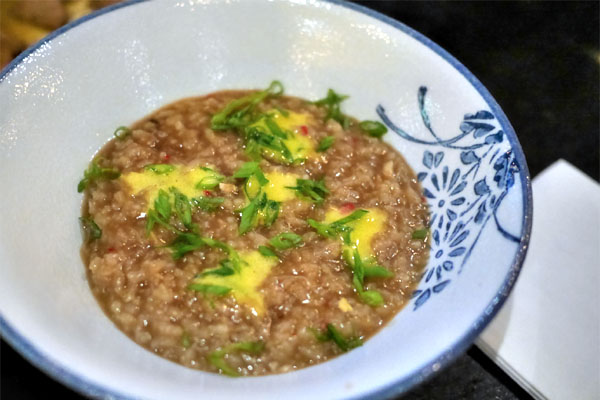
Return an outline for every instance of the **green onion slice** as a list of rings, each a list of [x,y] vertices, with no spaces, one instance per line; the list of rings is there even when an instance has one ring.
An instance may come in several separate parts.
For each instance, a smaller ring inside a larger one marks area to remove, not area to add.
[[[320,141],[318,146],[317,149],[318,152],[324,152],[330,148],[333,144],[335,141],[335,137],[331,136],[327,136]]]
[[[322,204],[325,199],[329,194],[330,192],[327,188],[323,179],[317,181],[302,179],[297,179],[296,186],[290,187],[286,187],[296,191],[296,194],[302,197],[308,198],[317,204]]]
[[[125,126],[120,126],[114,131],[113,135],[119,140],[123,140],[127,137],[131,135],[132,132],[131,129]]]
[[[91,217],[80,217],[79,219],[87,241],[90,241],[100,239],[102,235],[102,230]]]
[[[272,238],[269,242],[269,244],[278,250],[283,250],[295,247],[302,245],[303,241],[301,236],[296,234],[292,232],[284,232]]]
[[[359,123],[359,127],[366,133],[371,137],[380,138],[387,132],[386,126],[379,122],[375,121],[366,120]]]
[[[422,228],[424,229],[420,229],[413,231],[412,235],[412,239],[417,239],[422,240],[427,238],[429,233],[429,230],[426,228]]]
[[[168,174],[176,169],[175,168],[174,166],[169,164],[149,164],[144,167],[145,170],[154,172],[155,174],[159,175]]]

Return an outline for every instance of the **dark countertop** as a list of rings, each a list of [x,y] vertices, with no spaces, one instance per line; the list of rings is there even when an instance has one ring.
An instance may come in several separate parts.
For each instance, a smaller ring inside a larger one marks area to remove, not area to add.
[[[390,16],[421,32],[447,50],[466,66],[489,90],[503,109],[517,132],[533,177],[559,158],[565,159],[595,179],[599,180],[599,123],[600,7],[598,2],[429,2],[361,1],[360,3]],[[404,398],[413,400],[436,399],[526,399],[531,398],[475,347],[471,347],[466,354],[429,381],[407,394]],[[49,378],[32,366],[3,341],[0,350],[0,399],[33,399],[46,398],[77,399],[81,397]]]

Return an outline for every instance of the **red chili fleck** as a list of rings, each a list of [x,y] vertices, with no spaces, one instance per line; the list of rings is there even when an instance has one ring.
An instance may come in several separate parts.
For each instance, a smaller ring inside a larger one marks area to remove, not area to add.
[[[357,137],[352,137],[352,142],[355,146],[357,144],[359,140],[358,139]]]
[[[164,160],[168,161],[170,157],[167,153],[164,157]]]
[[[208,190],[204,190],[204,192],[203,192],[205,196],[210,197],[212,196],[212,192]]]
[[[348,213],[354,210],[355,209],[355,205],[352,203],[346,203],[341,206],[340,211],[343,213]]]
[[[111,247],[106,250],[110,253],[111,253],[115,251],[115,248]]]
[[[307,136],[308,134],[308,130],[307,126],[303,125],[300,127],[302,135]]]

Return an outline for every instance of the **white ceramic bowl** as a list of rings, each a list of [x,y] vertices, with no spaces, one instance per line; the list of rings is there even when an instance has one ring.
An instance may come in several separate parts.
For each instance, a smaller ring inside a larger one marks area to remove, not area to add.
[[[362,7],[341,2],[181,0],[126,3],[98,12],[58,30],[16,59],[0,74],[0,165],[3,194],[0,198],[0,327],[3,337],[30,361],[60,381],[84,394],[101,397],[159,399],[210,398],[382,398],[400,393],[429,376],[464,351],[499,309],[516,279],[526,251],[531,224],[531,194],[526,163],[514,131],[493,98],[468,70],[436,44],[400,23]],[[361,119],[382,118],[391,129],[385,139],[399,150],[419,175],[431,208],[433,241],[429,265],[412,302],[364,346],[328,362],[288,374],[237,380],[185,368],[146,351],[121,333],[104,315],[89,290],[79,252],[81,239],[77,220],[82,200],[75,187],[92,155],[111,137],[114,126],[125,125],[176,99],[228,88],[262,88],[274,79],[282,80],[288,94],[316,100],[330,87],[351,96],[345,105],[346,112]]]

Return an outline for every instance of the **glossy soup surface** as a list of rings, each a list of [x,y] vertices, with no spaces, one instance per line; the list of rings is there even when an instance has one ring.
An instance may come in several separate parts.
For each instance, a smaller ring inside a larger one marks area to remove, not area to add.
[[[85,191],[83,214],[85,238],[82,251],[91,289],[109,318],[136,343],[161,356],[188,367],[235,376],[282,373],[320,363],[358,346],[384,326],[407,303],[421,275],[429,252],[427,232],[428,213],[417,179],[400,154],[378,138],[369,136],[356,120],[331,113],[334,107],[282,95],[268,95],[251,104],[247,102],[262,91],[221,91],[201,97],[184,99],[162,108],[123,130],[100,150],[80,188]]]

